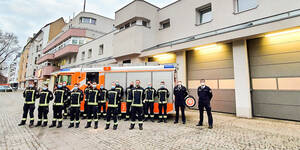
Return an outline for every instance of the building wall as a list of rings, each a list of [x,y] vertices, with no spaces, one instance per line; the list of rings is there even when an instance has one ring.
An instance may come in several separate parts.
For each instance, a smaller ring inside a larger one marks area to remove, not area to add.
[[[47,43],[49,42],[62,31],[62,28],[65,27],[66,24],[63,18],[59,18],[59,19],[50,24],[49,28],[49,32],[48,36],[45,36],[45,39],[49,38],[48,39]],[[47,33],[46,31],[45,33]]]

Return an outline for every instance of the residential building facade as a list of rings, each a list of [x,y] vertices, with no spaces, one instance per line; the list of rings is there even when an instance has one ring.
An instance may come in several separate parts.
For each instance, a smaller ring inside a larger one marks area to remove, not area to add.
[[[28,38],[26,46],[24,46],[23,51],[22,50],[19,63],[18,76],[18,85],[20,89],[22,89],[26,88],[26,74],[28,62],[28,58],[29,50],[31,46],[31,42],[30,42],[32,38]]]
[[[17,70],[19,70],[19,64],[20,58],[20,54],[18,54],[15,59],[14,59],[12,63],[10,63],[8,70],[8,85],[9,83],[12,87],[17,88],[18,88],[18,74]]]
[[[92,40],[102,36],[112,31],[114,27],[113,26],[114,20],[93,13],[87,12],[81,12],[75,16],[71,21],[64,26],[61,33],[60,33],[48,43],[42,51],[42,57],[39,58],[37,62],[41,68],[40,69],[40,73],[38,76],[39,80],[45,81],[49,80],[51,73],[60,69],[64,68],[69,65],[74,64],[78,58],[77,55],[80,46],[85,44]],[[91,55],[91,53],[88,54]]]

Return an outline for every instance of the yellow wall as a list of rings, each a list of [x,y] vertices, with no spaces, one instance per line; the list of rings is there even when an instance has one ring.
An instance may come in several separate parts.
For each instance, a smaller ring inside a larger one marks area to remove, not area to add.
[[[51,22],[50,28],[48,40],[48,42],[50,41],[58,35],[62,30],[62,28],[67,24],[65,23],[63,18],[61,18],[57,20],[52,23]]]

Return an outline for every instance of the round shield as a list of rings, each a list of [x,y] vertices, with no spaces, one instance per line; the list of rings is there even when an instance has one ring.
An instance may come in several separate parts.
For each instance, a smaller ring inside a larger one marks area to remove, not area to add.
[[[185,99],[185,103],[187,107],[194,107],[196,105],[196,101],[194,97],[192,96],[187,96]]]

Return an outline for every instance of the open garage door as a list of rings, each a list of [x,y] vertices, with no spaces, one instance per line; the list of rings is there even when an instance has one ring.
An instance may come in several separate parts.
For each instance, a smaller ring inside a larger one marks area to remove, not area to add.
[[[254,116],[267,117],[300,121],[300,36],[298,32],[298,35],[287,35],[272,37],[266,37],[249,40],[247,41],[249,56],[250,67],[252,86],[252,99]]]
[[[186,57],[187,55],[187,60],[188,88],[191,95],[198,99],[197,93],[197,89],[200,84],[200,79],[206,79],[207,85],[211,87],[214,95],[211,103],[213,112],[214,111],[230,113],[235,113],[235,99],[234,80],[233,63],[232,44],[219,44],[215,47],[206,49],[188,51]],[[198,104],[194,107],[198,109]]]

